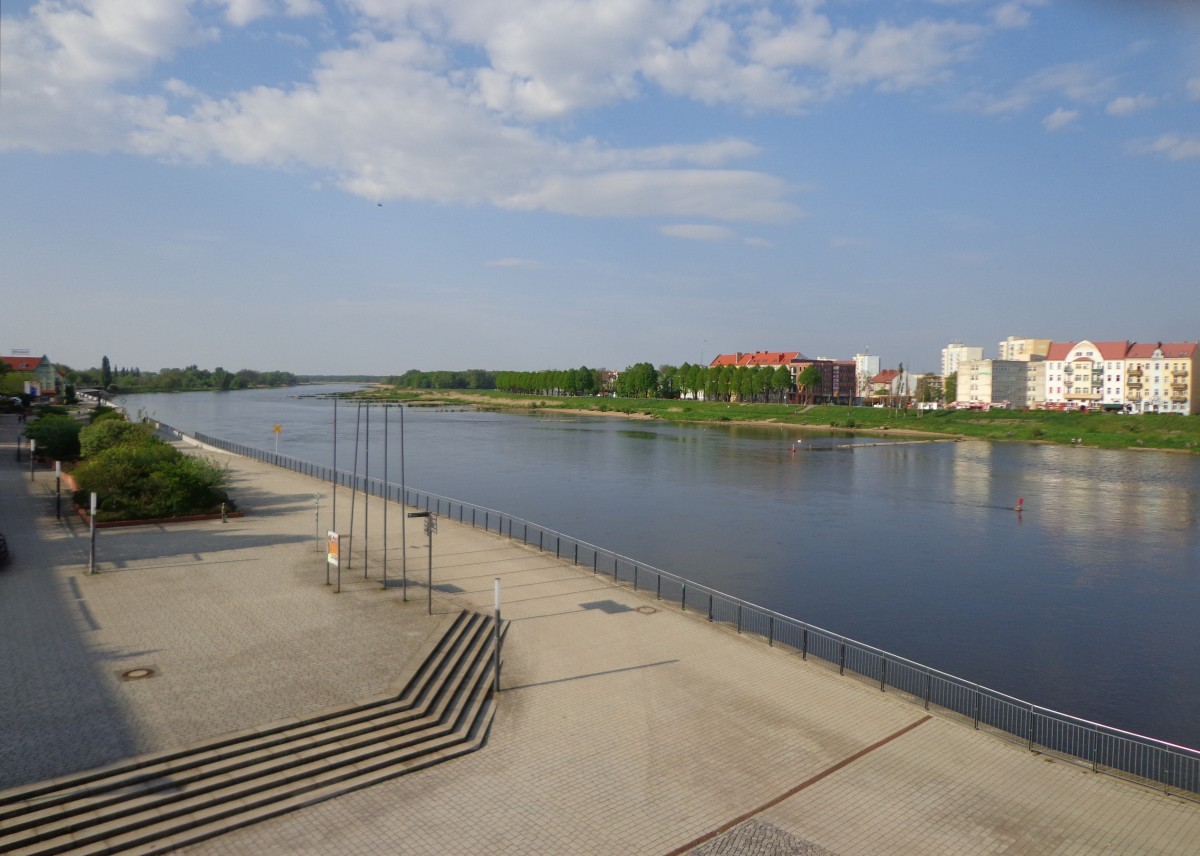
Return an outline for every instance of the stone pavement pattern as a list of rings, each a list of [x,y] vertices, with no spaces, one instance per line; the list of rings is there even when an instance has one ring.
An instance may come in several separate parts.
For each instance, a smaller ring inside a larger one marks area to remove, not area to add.
[[[332,595],[315,544],[313,492],[328,494],[328,486],[254,462],[223,456],[235,470],[235,496],[249,514],[240,520],[103,535],[105,562],[98,577],[81,574],[87,543],[77,524],[57,524],[45,511],[44,475],[30,487],[13,467],[10,446],[0,449],[4,529],[22,490],[41,503],[39,548],[21,540],[22,562],[0,578],[0,621],[18,620],[22,632],[3,631],[5,661],[36,701],[0,701],[0,760],[35,778],[262,722],[386,689],[443,617],[463,606],[491,610],[493,578],[501,577],[508,630],[499,712],[486,747],[470,756],[195,845],[194,854],[545,853],[637,853],[840,854],[1195,854],[1200,840],[1200,806],[1048,759],[944,719],[800,658],[728,631],[516,542],[443,519],[434,538],[434,617],[425,616],[425,587],[412,587],[408,604],[380,584],[382,503],[371,501],[371,580],[343,570],[344,593]],[[408,536],[409,574],[424,583],[425,538],[413,520]],[[146,681],[120,682],[115,672],[137,665],[159,666],[162,674]],[[399,517],[391,507],[389,568],[399,565]],[[344,492],[339,502],[339,526],[349,525]],[[20,727],[35,733],[10,734],[10,706]],[[48,704],[65,710],[37,720]],[[26,549],[43,565],[28,567]],[[89,696],[69,691],[79,680]],[[105,728],[87,727],[94,714]]]

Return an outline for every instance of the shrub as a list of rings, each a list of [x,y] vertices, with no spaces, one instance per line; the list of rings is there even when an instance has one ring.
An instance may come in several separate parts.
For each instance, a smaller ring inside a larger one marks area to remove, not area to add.
[[[76,460],[80,455],[80,437],[81,425],[68,415],[52,412],[31,423],[25,430],[25,435],[36,442],[36,453],[43,457],[58,460]]]
[[[184,456],[176,449],[154,437],[143,442],[116,444],[89,458],[72,472],[79,488],[75,496],[76,503],[87,504],[89,493],[96,492],[99,502],[97,518],[103,520],[143,519],[216,512],[228,498],[224,488],[228,481],[228,471],[206,460]]]
[[[118,419],[106,418],[94,421],[80,432],[79,438],[81,454],[86,458],[91,458],[116,445],[125,444],[138,444],[148,442],[154,438],[150,427],[140,423],[132,423]]]

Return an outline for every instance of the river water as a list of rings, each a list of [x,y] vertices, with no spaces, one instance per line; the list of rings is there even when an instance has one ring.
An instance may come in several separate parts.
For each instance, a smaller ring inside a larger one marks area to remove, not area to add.
[[[1200,458],[1175,454],[983,442],[910,443],[772,427],[686,426],[603,417],[535,416],[406,408],[403,442],[407,486],[483,505],[544,525],[753,602],[1040,705],[1194,748],[1200,741]],[[334,454],[333,401],[314,395],[348,387],[323,387],[127,396],[122,402],[132,416],[141,412],[187,432],[200,431],[266,450],[275,449],[277,423],[280,453],[329,465]],[[367,433],[353,403],[339,404],[338,468],[350,471],[358,428],[361,472]],[[371,475],[383,476],[383,419],[375,409],[370,426]],[[388,419],[389,480],[398,483],[401,442],[397,412]]]

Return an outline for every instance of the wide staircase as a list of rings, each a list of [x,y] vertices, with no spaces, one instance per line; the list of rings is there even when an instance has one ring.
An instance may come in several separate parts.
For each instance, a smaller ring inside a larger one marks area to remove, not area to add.
[[[494,715],[495,624],[492,618],[465,610],[456,619],[399,693],[275,724],[230,734],[185,749],[141,756],[107,767],[0,792],[0,853],[47,854],[67,852],[105,854],[137,849],[139,853],[163,853],[471,752],[483,746]]]

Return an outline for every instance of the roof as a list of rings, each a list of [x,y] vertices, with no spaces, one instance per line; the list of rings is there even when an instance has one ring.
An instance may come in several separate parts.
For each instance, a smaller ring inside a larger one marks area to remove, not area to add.
[[[1200,343],[1194,342],[1150,343],[1134,343],[1124,340],[1117,341],[1088,342],[1099,351],[1101,360],[1117,360],[1139,358],[1144,359],[1152,357],[1155,350],[1161,347],[1164,357],[1192,359],[1200,349]],[[1063,361],[1079,345],[1086,339],[1079,342],[1053,342],[1045,358],[1050,361]]]
[[[1200,343],[1194,342],[1166,342],[1162,343],[1134,343],[1127,354],[1129,358],[1152,358],[1155,350],[1161,348],[1164,358],[1184,358],[1189,359],[1194,357],[1200,349]]]
[[[33,372],[47,359],[44,355],[40,357],[35,357],[28,355],[16,355],[14,356],[0,356],[0,360],[2,360],[9,365],[12,370],[23,372]]]
[[[897,378],[901,373],[895,369],[887,369],[880,372],[871,379],[872,383],[884,384],[889,383]]]
[[[709,366],[774,366],[787,365],[798,360],[804,359],[803,355],[799,352],[761,351],[750,353],[720,354],[711,362]]]

